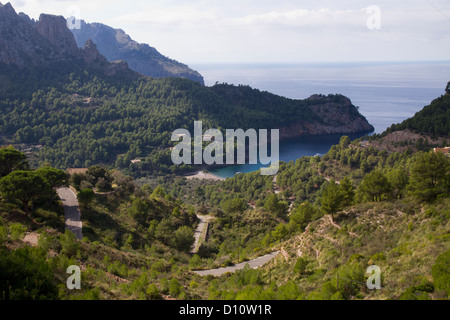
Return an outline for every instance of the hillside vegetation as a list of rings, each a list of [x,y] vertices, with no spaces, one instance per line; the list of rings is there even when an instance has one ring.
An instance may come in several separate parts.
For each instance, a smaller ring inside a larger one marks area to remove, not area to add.
[[[107,170],[100,166],[93,166],[84,174],[74,174],[69,178],[58,170],[47,168],[31,171],[24,155],[11,148],[1,149],[2,175],[0,180],[1,244],[1,275],[6,285],[1,289],[4,298],[63,299],[377,299],[448,299],[450,280],[448,269],[450,260],[449,230],[450,158],[440,152],[408,150],[389,152],[368,145],[361,139],[352,142],[345,136],[322,157],[306,157],[282,164],[276,178],[263,176],[257,172],[238,175],[224,181],[210,183],[167,176],[138,185],[129,177],[116,170]],[[58,201],[47,201],[54,188],[69,182],[78,192],[82,213],[84,239],[80,242],[69,232],[64,232],[62,209]],[[201,277],[191,271],[231,265],[277,250],[281,251],[279,255],[264,267],[254,270],[248,268],[218,277]],[[207,239],[195,256],[189,253],[197,220],[195,214],[212,215]],[[65,287],[66,269],[70,264],[82,267],[82,290],[70,291]],[[369,290],[366,284],[368,278],[367,267],[372,265],[379,266],[381,273],[381,289]],[[42,188],[25,190],[27,197],[11,190],[20,190],[25,177],[41,180]],[[38,234],[40,239],[31,246],[25,242]],[[15,267],[21,272],[11,274]]]
[[[399,124],[393,125],[385,132],[386,134],[395,131],[409,129],[420,133],[427,134],[433,137],[446,137],[450,136],[450,125],[448,121],[450,114],[449,104],[450,102],[450,94],[447,94],[432,101],[430,105],[426,106],[420,111],[416,113],[414,117],[407,119]]]
[[[41,145],[42,149],[34,153],[33,166],[46,162],[58,168],[77,167],[88,167],[95,164],[103,164],[116,167],[138,176],[192,170],[192,166],[174,166],[171,160],[169,148],[175,144],[170,139],[174,129],[183,128],[193,131],[194,121],[203,121],[203,128],[240,128],[244,129],[275,128],[286,126],[298,120],[321,122],[321,116],[312,111],[311,106],[329,103],[333,97],[324,97],[318,100],[291,100],[250,88],[221,85],[243,95],[240,102],[234,100],[233,96],[224,93],[218,94],[215,87],[207,88],[189,80],[169,78],[163,79],[132,78],[128,79],[122,75],[110,77],[101,74],[93,67],[83,68],[80,64],[81,71],[55,72],[32,71],[29,76],[33,77],[40,73],[39,86],[20,73],[8,71],[20,84],[20,94],[0,99],[0,134],[5,144],[14,143],[17,147]],[[261,99],[266,101],[258,108],[252,103]],[[137,164],[130,163],[135,159],[143,160]],[[8,92],[15,92],[19,87]],[[334,107],[339,108],[339,102]]]

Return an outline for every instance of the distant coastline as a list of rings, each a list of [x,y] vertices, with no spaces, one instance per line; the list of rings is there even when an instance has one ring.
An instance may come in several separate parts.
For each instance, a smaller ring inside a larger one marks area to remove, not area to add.
[[[442,94],[442,84],[448,82],[448,75],[450,71],[450,61],[393,61],[383,62],[332,62],[302,63],[275,63],[259,64],[244,63],[240,64],[226,63],[190,63],[203,75],[207,86],[212,86],[215,82],[222,83],[249,85],[254,88],[292,99],[305,99],[314,94],[332,94],[339,93],[349,98],[354,106],[359,106],[359,111],[375,129],[375,133],[382,133],[393,124],[400,123],[415,114],[431,101]]]

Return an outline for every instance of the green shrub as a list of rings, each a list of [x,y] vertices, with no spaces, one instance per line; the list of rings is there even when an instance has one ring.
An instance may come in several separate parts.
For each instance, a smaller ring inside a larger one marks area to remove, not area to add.
[[[69,257],[72,257],[78,254],[80,248],[80,244],[77,241],[75,236],[71,231],[67,230],[66,230],[64,234],[60,236],[60,241],[62,248],[60,253]]]
[[[56,299],[58,294],[57,288],[55,284],[54,273],[54,269],[46,260],[46,252],[35,248],[25,247],[12,251],[4,250],[0,250],[0,299],[5,300]]]
[[[159,291],[156,285],[152,283],[148,285],[146,292],[150,299],[158,299],[160,298],[159,293]]]
[[[298,258],[296,263],[294,267],[294,272],[301,275],[305,274],[306,268],[308,264],[307,260],[301,257],[299,258]]]
[[[450,271],[449,273],[450,267],[450,250],[447,251],[439,255],[436,260],[435,263],[432,267],[431,272],[435,288],[439,290],[444,290],[447,294],[447,296],[450,296]]]
[[[10,223],[9,229],[10,235],[12,240],[21,240],[23,237],[27,229],[26,226],[23,225],[19,223],[12,223],[11,225]]]
[[[172,278],[169,283],[169,294],[173,297],[178,297],[181,292],[181,285],[178,280],[179,279],[173,278]]]
[[[1,245],[7,240],[8,232],[7,228],[4,226],[0,226],[0,245]]]
[[[164,277],[164,278],[161,279],[160,284],[160,288],[161,292],[165,293],[166,294],[170,293],[169,292],[169,283],[168,279]]]

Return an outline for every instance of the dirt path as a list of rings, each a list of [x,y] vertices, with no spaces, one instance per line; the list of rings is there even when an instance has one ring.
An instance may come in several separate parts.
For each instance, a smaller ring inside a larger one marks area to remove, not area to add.
[[[234,272],[237,270],[243,269],[247,264],[251,267],[249,268],[255,269],[260,267],[268,262],[278,255],[281,251],[277,251],[257,258],[252,260],[237,264],[233,266],[221,268],[206,270],[195,271],[193,272],[197,274],[203,276],[211,275],[215,276],[219,276],[225,273],[230,272]]]
[[[75,192],[68,188],[64,187],[62,188],[58,188],[57,192],[63,203],[65,214],[65,224],[66,230],[70,230],[73,234],[74,233],[77,239],[80,240],[83,238],[82,234],[82,230],[81,213],[79,208],[79,204]]]
[[[277,194],[281,192],[279,187],[276,182],[277,176],[278,175],[274,175],[272,182],[273,180],[273,189],[275,194]]]

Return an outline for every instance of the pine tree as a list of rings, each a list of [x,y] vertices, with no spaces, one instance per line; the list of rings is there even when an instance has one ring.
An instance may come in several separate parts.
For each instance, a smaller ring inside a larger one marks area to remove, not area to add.
[[[355,188],[353,184],[349,178],[347,177],[346,177],[340,181],[340,188],[342,192],[343,200],[343,205],[346,206],[350,206],[353,202],[353,201],[355,194]]]
[[[389,193],[391,189],[391,187],[385,175],[381,171],[375,170],[365,175],[359,187],[360,191],[371,201],[381,201],[383,195]]]
[[[439,194],[446,193],[448,194],[450,186],[450,160],[442,153],[426,152],[428,153],[419,153],[416,158],[411,170],[411,191],[423,201],[429,201],[435,199]]]
[[[330,214],[332,218],[335,213],[342,209],[343,199],[343,194],[339,186],[334,179],[331,179],[325,188],[322,195],[321,200],[321,208],[326,214]]]

